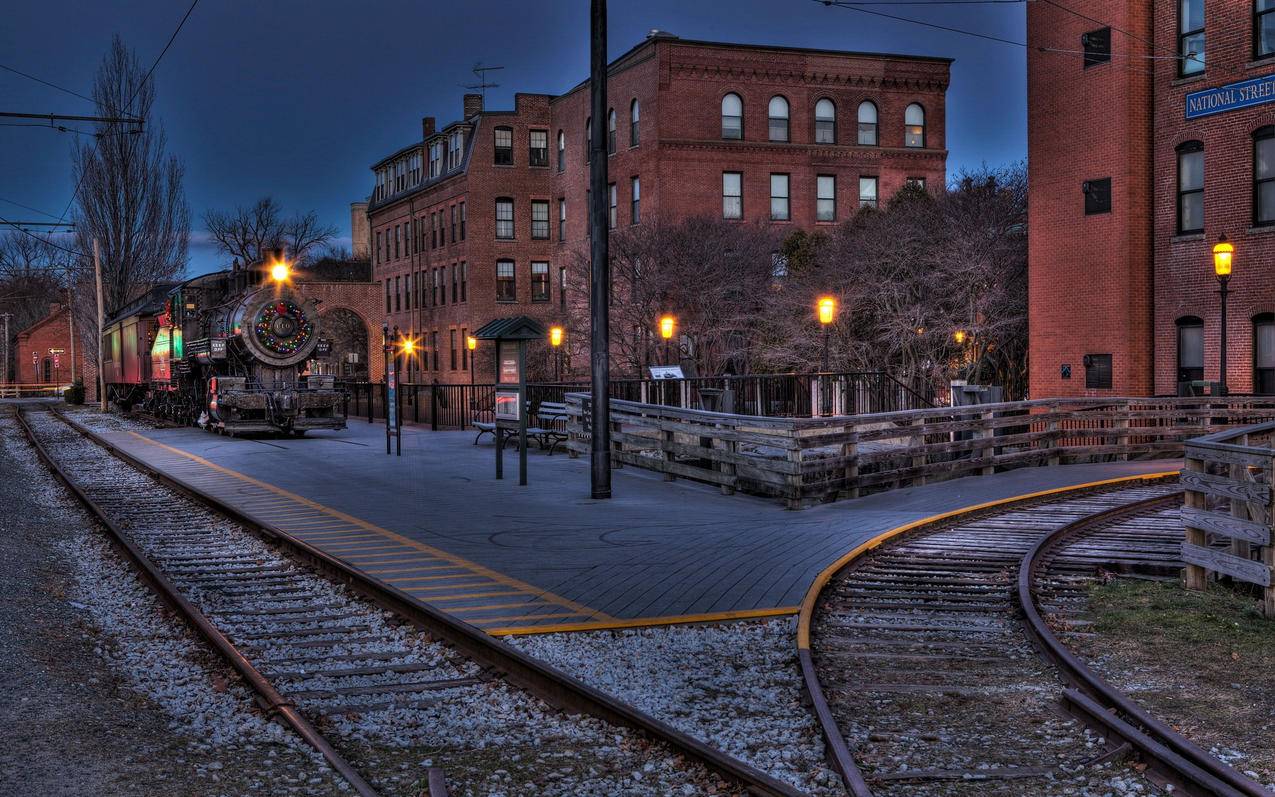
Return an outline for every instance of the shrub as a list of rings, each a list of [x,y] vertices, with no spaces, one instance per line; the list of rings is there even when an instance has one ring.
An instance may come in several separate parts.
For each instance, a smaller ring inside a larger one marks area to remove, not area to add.
[[[79,405],[83,404],[85,399],[85,387],[82,379],[77,378],[72,385],[67,388],[64,392],[64,399],[68,404]]]

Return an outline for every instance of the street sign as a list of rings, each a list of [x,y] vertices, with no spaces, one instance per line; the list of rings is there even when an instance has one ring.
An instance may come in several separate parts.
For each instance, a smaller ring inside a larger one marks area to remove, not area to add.
[[[320,338],[316,345],[314,356],[317,358],[325,358],[330,356],[332,352],[332,341],[328,339]]]

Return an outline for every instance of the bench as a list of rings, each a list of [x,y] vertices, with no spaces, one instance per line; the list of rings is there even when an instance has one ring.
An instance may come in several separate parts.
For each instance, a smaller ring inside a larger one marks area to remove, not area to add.
[[[528,437],[536,440],[541,450],[548,450],[549,455],[570,437],[565,429],[569,416],[564,402],[542,402],[533,412],[529,401],[528,410],[535,420],[534,424],[529,425],[526,431]],[[477,445],[483,435],[490,434],[499,445],[506,445],[517,436],[517,429],[499,427],[495,422],[473,421],[472,424],[478,431],[473,444]]]

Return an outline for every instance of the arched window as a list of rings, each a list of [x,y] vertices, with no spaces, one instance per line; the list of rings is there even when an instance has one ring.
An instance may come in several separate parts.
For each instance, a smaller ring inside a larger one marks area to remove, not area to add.
[[[636,98],[631,101],[630,114],[630,147],[638,146],[640,139],[640,111],[639,102]]]
[[[743,139],[742,119],[743,111],[742,101],[738,94],[728,93],[723,98],[721,104],[722,139]]]
[[[818,100],[815,106],[815,143],[836,144],[836,108],[832,100],[825,98]]]
[[[921,105],[915,103],[908,105],[905,111],[905,147],[924,148],[926,144],[925,112]]]
[[[1177,226],[1179,234],[1196,233],[1204,231],[1204,148],[1202,142],[1191,141],[1184,143],[1177,148],[1178,159]]]
[[[1253,213],[1255,226],[1275,225],[1275,126],[1265,126],[1254,132],[1253,177],[1254,182],[1253,197]],[[1275,24],[1275,13],[1270,18]]]
[[[591,117],[586,120],[584,146],[585,157],[584,159],[586,164],[591,161],[592,134]]]
[[[608,114],[607,139],[607,150],[608,154],[614,154],[616,150],[616,139],[617,117],[614,109],[610,109]]]
[[[1275,394],[1275,314],[1265,313],[1253,317],[1253,336],[1254,370],[1253,388],[1255,393],[1267,395]]]
[[[768,107],[768,120],[769,140],[784,142],[789,141],[789,106],[787,100],[781,96],[771,97]]]
[[[1179,383],[1202,380],[1204,376],[1204,331],[1203,322],[1199,317],[1189,316],[1177,319],[1177,379]]]
[[[557,172],[563,172],[565,168],[565,133],[560,129],[558,133],[557,142]]]
[[[858,130],[857,137],[857,144],[864,146],[878,146],[878,108],[872,101],[864,101],[859,105],[857,113]]]

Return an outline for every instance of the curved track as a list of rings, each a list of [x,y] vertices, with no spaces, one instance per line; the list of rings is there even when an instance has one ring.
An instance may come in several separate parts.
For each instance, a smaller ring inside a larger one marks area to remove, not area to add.
[[[422,712],[422,722],[441,709],[467,714],[484,711],[483,690],[526,691],[550,704],[637,732],[652,745],[646,754],[650,760],[680,760],[689,784],[723,780],[733,792],[799,797],[797,790],[437,610],[431,608],[212,498],[181,486],[132,459],[83,426],[57,413],[32,413],[25,419],[18,417],[41,456],[114,535],[143,573],[258,691],[267,707],[284,718],[364,795],[375,794],[365,777],[338,754],[318,730],[331,718],[357,717],[384,710]],[[605,754],[579,755],[582,767],[608,765]]]
[[[923,526],[848,562],[803,611],[803,629],[810,628],[803,666],[830,751],[853,795],[1048,795],[1103,786],[1113,772],[1094,767],[1133,751],[1163,779],[1192,794],[1251,795],[1268,793],[1150,718],[1071,655],[1059,639],[1083,631],[1083,621],[1070,617],[1069,629],[1055,634],[1040,615],[1037,602],[1044,601],[1057,619],[1072,611],[1081,586],[1068,579],[1099,567],[1172,571],[1176,564],[1174,530],[1162,523],[1140,529],[1116,522],[1162,510],[1180,500],[1176,486],[1143,484],[1025,502]],[[1060,702],[1108,741],[1106,745],[1057,711]]]

